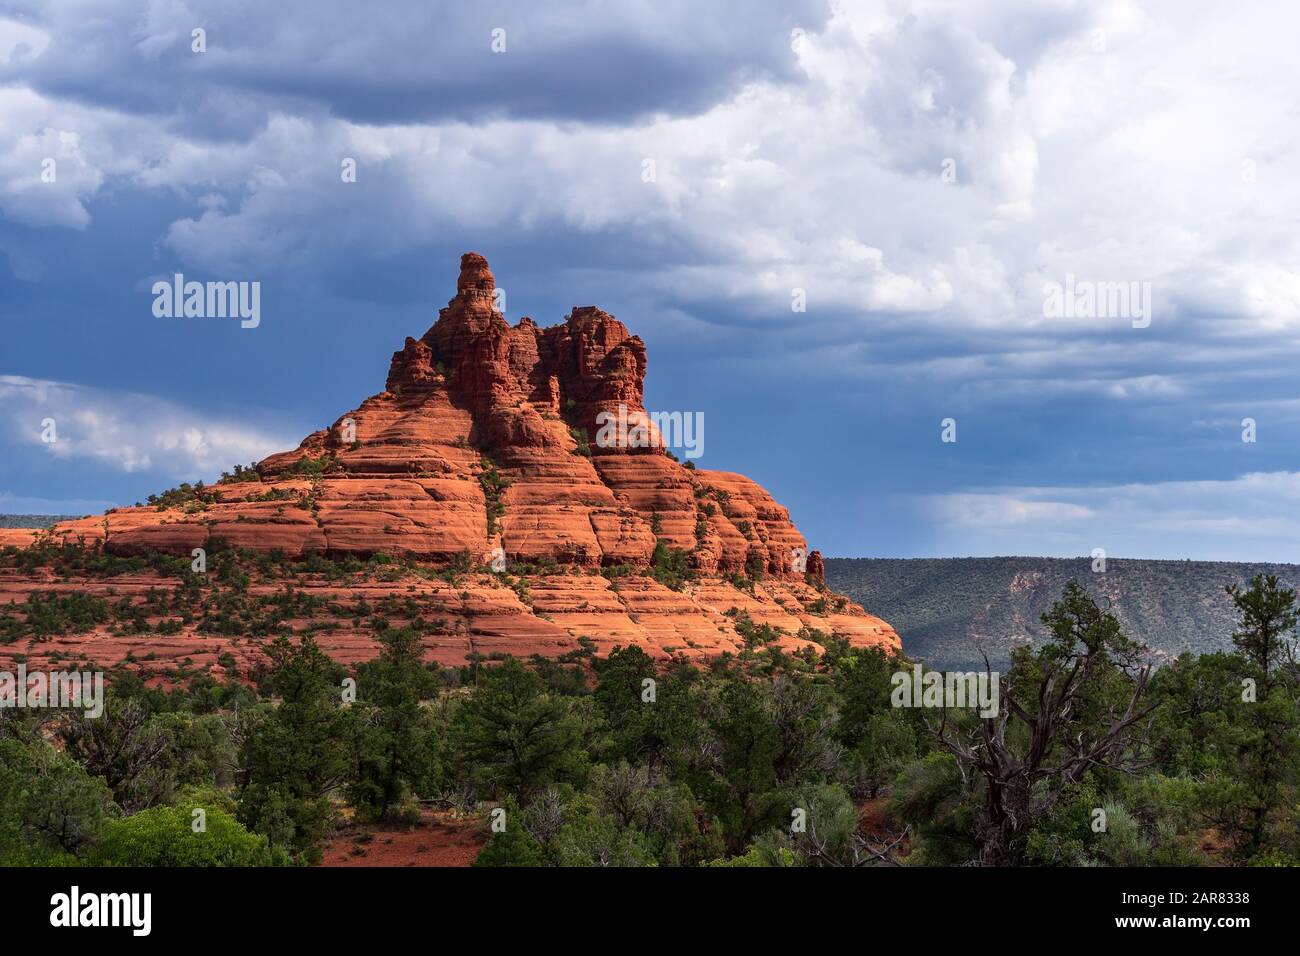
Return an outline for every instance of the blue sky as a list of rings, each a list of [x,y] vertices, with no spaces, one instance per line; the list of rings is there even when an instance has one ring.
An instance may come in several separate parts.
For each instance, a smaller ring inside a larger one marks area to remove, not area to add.
[[[287,447],[381,387],[391,351],[427,328],[453,291],[458,254],[471,248],[489,256],[512,322],[526,314],[551,325],[575,305],[599,304],[647,340],[651,409],[705,413],[704,467],[743,471],[786,503],[813,546],[835,556],[1041,554],[1300,561],[1300,196],[1294,6],[1016,0],[976,4],[923,2],[388,3],[316,2],[309,17],[264,2],[0,2],[0,511],[90,512]],[[178,271],[192,279],[262,283],[262,323],[153,317],[151,282]],[[1145,284],[1152,300],[1147,326],[1124,314],[1050,316],[1043,289],[1064,282]],[[60,441],[41,442],[43,418],[56,419]],[[957,442],[941,442],[942,419],[955,418]],[[342,159],[356,159],[357,182],[342,182]],[[1242,419],[1256,420],[1256,442],[1242,442]]]

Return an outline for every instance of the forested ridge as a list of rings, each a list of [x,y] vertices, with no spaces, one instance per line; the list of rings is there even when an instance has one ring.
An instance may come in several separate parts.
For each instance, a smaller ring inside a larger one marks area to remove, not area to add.
[[[1287,564],[1123,559],[1107,558],[1102,574],[1093,570],[1094,560],[1019,557],[941,559],[825,559],[826,584],[889,622],[901,636],[906,652],[937,667],[971,667],[982,664],[984,653],[994,663],[1005,666],[1011,649],[1043,636],[1039,618],[1059,596],[1068,580],[1079,579],[1112,611],[1130,633],[1140,637],[1158,657],[1171,659],[1186,651],[1203,652],[1227,649],[1235,614],[1223,588],[1247,583],[1257,574],[1274,574],[1289,587],[1300,585],[1300,566]]]
[[[75,516],[57,515],[8,514],[0,514],[0,528],[11,529],[46,528]]]

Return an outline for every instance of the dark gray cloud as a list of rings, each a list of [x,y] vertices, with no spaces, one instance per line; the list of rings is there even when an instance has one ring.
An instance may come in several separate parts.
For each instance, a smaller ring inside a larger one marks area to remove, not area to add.
[[[614,123],[656,113],[694,114],[733,94],[744,83],[760,79],[794,80],[799,76],[791,47],[791,30],[820,30],[828,15],[828,0],[719,0],[704,5],[684,0],[615,3],[443,2],[358,3],[353,0],[317,0],[292,9],[262,0],[234,0],[219,4],[141,2],[89,3],[62,0],[3,4],[0,9],[48,32],[49,43],[39,54],[0,66],[0,83],[22,82],[47,95],[163,118],[198,137],[244,137],[274,110],[298,114],[325,111],[354,123],[381,124],[474,121],[500,117]],[[192,52],[191,30],[204,28],[207,53]]]

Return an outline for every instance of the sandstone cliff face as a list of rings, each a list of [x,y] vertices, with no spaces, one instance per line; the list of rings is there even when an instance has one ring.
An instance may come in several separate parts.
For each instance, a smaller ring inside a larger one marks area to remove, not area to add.
[[[717,650],[735,645],[736,632],[722,612],[754,603],[754,621],[780,618],[783,629],[796,632],[805,624],[863,643],[899,646],[890,627],[848,603],[832,618],[806,613],[805,605],[819,606],[822,561],[815,551],[800,563],[807,545],[784,509],[760,486],[739,474],[686,468],[653,441],[648,447],[600,447],[596,440],[600,413],[623,414],[631,427],[650,427],[642,399],[647,349],[620,321],[595,307],[575,307],[562,324],[543,329],[527,317],[512,327],[495,307],[495,278],[482,255],[463,255],[455,296],[428,331],[393,354],[384,390],[304,439],[297,449],[271,456],[256,465],[260,481],[219,483],[184,508],[126,507],[55,527],[55,538],[98,546],[121,556],[156,550],[181,554],[225,543],[237,548],[299,555],[407,555],[436,565],[468,556],[477,565],[503,553],[510,562],[557,564],[578,574],[529,578],[539,601],[506,614],[502,595],[490,595],[490,611],[468,617],[495,620],[502,648],[526,654],[551,641],[561,654],[580,635],[608,644],[616,638],[662,649],[689,640]],[[699,579],[684,590],[671,590],[644,574],[658,542],[685,552]],[[621,566],[634,574],[614,590],[594,570]],[[764,580],[752,595],[733,586],[741,573]]]

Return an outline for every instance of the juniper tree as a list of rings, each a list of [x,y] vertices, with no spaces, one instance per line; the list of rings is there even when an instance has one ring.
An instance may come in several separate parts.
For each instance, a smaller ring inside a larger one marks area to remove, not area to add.
[[[1051,637],[1037,653],[1023,647],[1014,654],[1011,672],[1000,679],[999,714],[987,720],[945,712],[932,731],[938,743],[955,757],[964,789],[982,803],[973,830],[982,864],[1015,866],[1024,862],[1028,835],[1034,820],[1052,809],[1065,789],[1100,769],[1132,769],[1138,764],[1131,746],[1137,729],[1156,706],[1143,703],[1151,667],[1142,662],[1144,647],[1124,634],[1114,614],[1102,610],[1077,582],[1070,581],[1060,599],[1041,618]]]
[[[1260,852],[1267,840],[1270,818],[1284,801],[1288,773],[1294,773],[1294,759],[1297,752],[1297,721],[1294,674],[1295,656],[1295,634],[1298,618],[1295,590],[1281,587],[1275,575],[1256,575],[1247,589],[1229,585],[1227,589],[1240,616],[1239,628],[1231,635],[1234,644],[1247,661],[1258,684],[1254,696],[1243,692],[1243,703],[1248,709],[1248,730],[1241,739],[1236,781],[1246,788],[1244,832],[1239,850],[1248,857]]]

